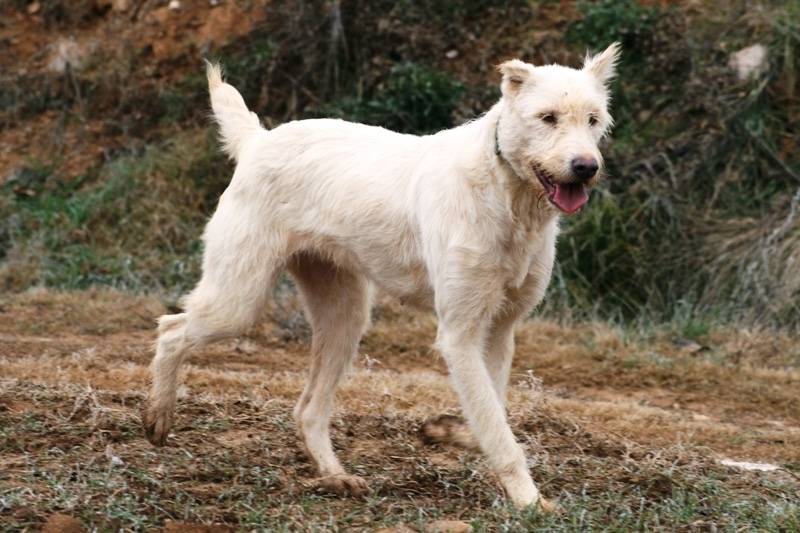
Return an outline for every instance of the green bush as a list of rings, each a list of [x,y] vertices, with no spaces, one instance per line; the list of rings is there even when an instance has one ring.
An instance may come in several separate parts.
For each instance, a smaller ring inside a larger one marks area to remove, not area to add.
[[[566,37],[568,41],[585,45],[597,51],[614,42],[620,42],[624,51],[622,58],[622,65],[637,65],[647,61],[651,43],[661,18],[668,15],[657,5],[646,5],[636,0],[601,0],[593,2],[580,1],[578,8],[582,16],[568,26]]]
[[[386,80],[375,88],[370,98],[360,98],[355,96],[345,97],[324,106],[320,110],[322,115],[382,126],[395,131],[420,134],[434,132],[453,126],[453,112],[465,90],[463,84],[447,75],[424,65],[405,63],[392,68]]]

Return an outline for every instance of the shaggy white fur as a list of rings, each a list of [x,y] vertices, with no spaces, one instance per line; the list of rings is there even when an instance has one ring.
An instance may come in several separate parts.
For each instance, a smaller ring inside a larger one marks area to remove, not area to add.
[[[294,412],[305,447],[328,489],[360,495],[368,489],[363,479],[346,474],[333,452],[328,429],[335,389],[357,349],[359,341],[368,324],[372,285],[411,303],[434,308],[439,320],[437,344],[447,363],[471,432],[512,501],[520,507],[538,503],[546,508],[528,471],[525,457],[505,418],[505,394],[514,348],[514,325],[542,299],[552,273],[559,212],[575,213],[585,204],[602,160],[597,145],[610,126],[607,85],[613,74],[620,47],[616,43],[597,56],[587,58],[581,70],[554,65],[536,67],[515,59],[502,64],[502,99],[484,116],[467,124],[429,136],[402,135],[381,128],[327,119],[294,121],[267,132],[233,87],[223,82],[219,67],[209,65],[208,76],[213,109],[227,153],[238,162],[234,175],[204,233],[203,277],[184,301],[184,313],[160,317],[156,356],[152,364],[152,388],[142,421],[152,443],[163,444],[172,423],[179,366],[189,348],[241,332],[259,317],[280,270],[287,269],[297,281],[313,331],[312,364],[309,380]]]

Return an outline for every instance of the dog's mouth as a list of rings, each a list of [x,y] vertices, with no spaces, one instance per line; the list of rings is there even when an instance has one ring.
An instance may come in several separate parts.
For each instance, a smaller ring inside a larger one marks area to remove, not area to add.
[[[539,181],[545,190],[549,201],[561,211],[568,215],[578,212],[588,201],[588,192],[585,184],[579,183],[561,183],[556,181],[551,174],[535,162],[532,166]]]

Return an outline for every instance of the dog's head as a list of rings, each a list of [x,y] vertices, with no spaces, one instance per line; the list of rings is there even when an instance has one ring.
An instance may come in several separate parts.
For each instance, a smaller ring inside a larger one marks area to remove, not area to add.
[[[587,57],[580,70],[556,65],[536,66],[517,60],[506,61],[498,67],[503,76],[502,83],[503,105],[498,123],[497,142],[503,156],[512,166],[518,175],[543,190],[552,204],[564,213],[571,214],[581,209],[588,200],[588,188],[595,184],[602,169],[602,159],[598,144],[613,123],[608,111],[608,83],[613,78],[620,48],[615,42],[600,54]]]

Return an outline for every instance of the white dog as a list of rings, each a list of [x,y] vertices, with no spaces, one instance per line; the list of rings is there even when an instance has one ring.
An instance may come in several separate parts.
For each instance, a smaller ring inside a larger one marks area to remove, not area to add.
[[[402,135],[376,127],[328,119],[294,121],[267,132],[233,87],[223,82],[219,66],[208,66],[211,103],[227,153],[238,162],[232,179],[204,233],[203,279],[184,301],[185,312],[161,317],[150,394],[143,421],[149,441],[163,445],[172,424],[179,365],[190,348],[241,332],[258,318],[282,269],[288,270],[298,284],[313,331],[310,378],[294,411],[301,438],[327,489],[360,495],[368,489],[363,479],[347,474],[334,454],[328,430],[335,388],[353,358],[369,321],[372,284],[412,304],[434,307],[439,321],[437,344],[446,361],[472,434],[514,505],[548,507],[531,478],[523,451],[506,421],[505,396],[514,348],[514,326],[542,299],[551,275],[560,213],[575,214],[588,200],[587,188],[595,183],[602,159],[597,146],[611,124],[607,86],[614,73],[619,47],[616,43],[597,56],[587,58],[581,70],[554,65],[536,67],[515,59],[500,65],[502,97],[481,119],[429,136]]]

